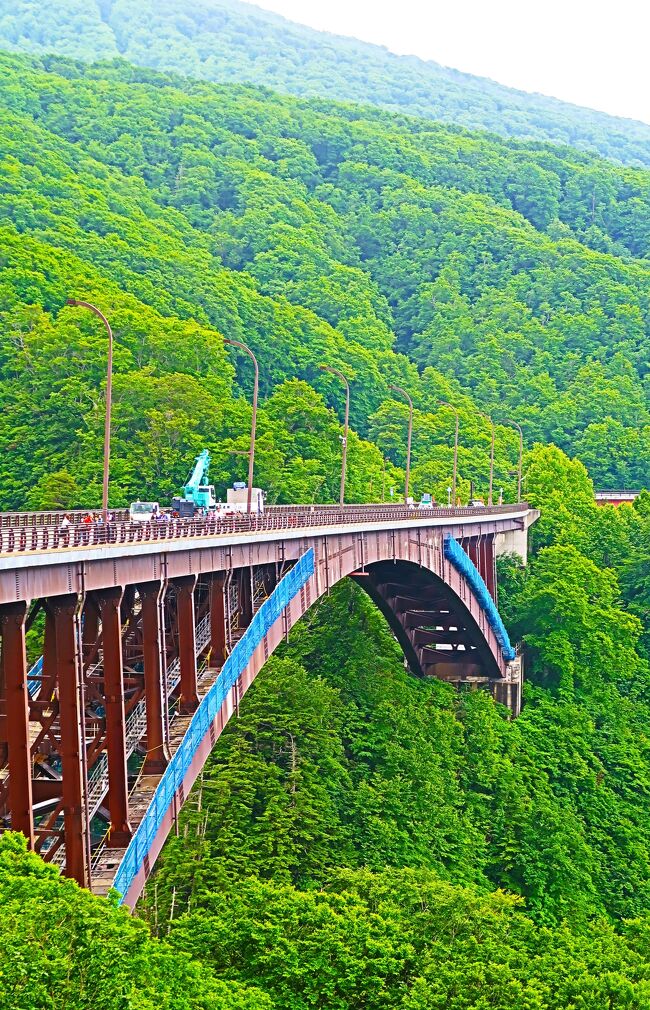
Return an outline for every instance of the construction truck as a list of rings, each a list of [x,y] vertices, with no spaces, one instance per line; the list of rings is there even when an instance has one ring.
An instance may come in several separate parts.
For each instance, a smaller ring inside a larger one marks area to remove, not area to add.
[[[248,510],[248,485],[244,482],[235,482],[232,488],[227,489],[226,513],[241,512],[246,513]],[[255,514],[259,515],[264,514],[265,492],[258,488],[253,487],[251,491],[251,503],[250,508],[251,514]]]
[[[199,510],[209,512],[216,510],[220,504],[216,499],[213,485],[207,483],[210,460],[209,450],[204,449],[196,458],[192,472],[183,489],[183,495],[174,497],[171,503],[172,510],[178,513],[181,518],[194,516]]]

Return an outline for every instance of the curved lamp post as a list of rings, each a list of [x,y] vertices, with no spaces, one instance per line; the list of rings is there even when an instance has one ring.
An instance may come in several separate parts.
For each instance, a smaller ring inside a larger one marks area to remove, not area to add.
[[[452,410],[455,416],[454,458],[453,465],[452,496],[452,502],[456,506],[457,478],[458,443],[459,431],[459,414],[455,407],[445,401],[439,401],[440,404]]]
[[[523,446],[523,433],[521,427],[516,421],[509,419],[505,419],[502,423],[508,424],[516,428],[519,434],[519,449],[517,477],[517,503],[521,502],[522,476]]]
[[[259,374],[258,363],[256,357],[250,348],[245,344],[237,340],[224,337],[224,343],[241,349],[249,356],[253,363],[254,367],[254,382],[251,425],[250,446],[248,453],[249,459],[247,491],[247,514],[251,514],[252,493],[254,469],[257,406],[258,402]]]
[[[413,422],[413,403],[411,397],[403,388],[396,385],[390,385],[388,388],[402,395],[408,403],[409,407],[409,418],[408,423],[407,446],[405,482],[404,503],[408,504],[409,494],[412,436]]]
[[[490,444],[490,490],[488,493],[488,504],[492,506],[493,488],[495,481],[495,423],[489,413],[482,416],[490,421],[490,425],[492,429],[492,440]]]
[[[105,421],[104,432],[102,510],[104,525],[108,523],[108,500],[111,424],[112,390],[113,335],[110,325],[101,311],[94,305],[88,302],[72,298],[68,298],[65,303],[74,307],[82,307],[88,309],[100,319],[106,328],[108,339],[108,349],[106,395]]]
[[[345,417],[344,422],[344,434],[342,440],[342,462],[340,492],[340,506],[343,507],[344,503],[346,474],[347,454],[347,448],[349,417],[350,392],[348,380],[341,371],[329,365],[321,364],[320,369],[335,375],[344,383],[346,390]]]

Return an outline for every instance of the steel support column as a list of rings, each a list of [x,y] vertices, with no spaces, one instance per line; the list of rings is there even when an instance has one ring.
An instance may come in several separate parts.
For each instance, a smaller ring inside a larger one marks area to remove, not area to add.
[[[239,622],[239,628],[247,628],[253,618],[253,599],[252,576],[252,567],[246,566],[238,572],[239,581],[238,586]]]
[[[120,607],[123,594],[122,586],[99,591],[95,599],[101,616],[105,709],[106,713],[106,742],[109,790],[108,805],[110,816],[110,826],[107,843],[111,847],[122,847],[127,845],[133,833],[129,821],[125,714],[121,617]],[[96,610],[93,600],[91,611]]]
[[[196,624],[194,591],[197,579],[197,575],[190,575],[174,580],[176,589],[178,631],[180,674],[180,712],[189,713],[194,712],[198,706],[196,644]]]
[[[225,595],[225,576],[221,573],[212,575],[210,581],[210,621],[211,643],[211,657],[212,665],[218,668],[222,666],[226,658],[226,618]]]
[[[0,607],[0,630],[2,645],[0,680],[4,685],[4,708],[9,777],[9,807],[11,814],[11,828],[24,834],[31,849],[34,844],[34,834],[29,723],[29,700],[27,688],[27,666],[25,642],[25,631],[26,603],[20,602]]]
[[[63,784],[64,835],[66,858],[66,875],[75,879],[81,886],[90,887],[89,828],[86,806],[86,776],[85,755],[83,662],[81,640],[80,602],[76,594],[49,599],[48,606],[54,619],[56,664],[59,700],[60,738]]]
[[[56,663],[55,619],[52,609],[45,604],[45,622],[43,648],[42,682],[38,700],[51,701],[54,695],[57,674]]]
[[[164,628],[161,617],[161,605],[164,598],[165,586],[162,582],[155,581],[138,585],[138,591],[141,599],[146,716],[147,754],[144,765],[144,772],[150,774],[161,774],[169,762],[170,755],[165,729],[167,721],[165,717],[163,682],[164,669],[163,658],[163,642]]]
[[[494,549],[494,534],[487,534],[484,538],[483,542],[484,546],[483,552],[484,556],[484,570],[483,577],[489,591],[495,603],[498,603],[496,560]]]
[[[90,595],[86,600],[83,613],[83,621],[82,638],[85,646],[92,646],[96,643],[99,632],[99,614],[96,602]]]
[[[468,539],[466,552],[476,568],[480,570],[480,538],[472,537]]]

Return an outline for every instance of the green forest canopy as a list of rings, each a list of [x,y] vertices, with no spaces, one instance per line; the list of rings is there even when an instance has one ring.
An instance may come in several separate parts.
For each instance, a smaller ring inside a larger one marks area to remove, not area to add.
[[[400,113],[424,117],[472,129],[486,129],[504,136],[569,144],[627,164],[650,166],[650,126],[572,105],[536,94],[527,94],[414,57],[399,57],[378,46],[313,30],[238,0],[0,0],[0,47],[40,54],[53,51],[87,61],[122,57],[135,64],[217,82],[243,82],[264,85],[299,96],[370,103]]]
[[[504,561],[498,603],[511,633],[527,647],[525,710],[516,722],[482,693],[456,694],[447,684],[411,680],[380,616],[357,590],[344,584],[309,615],[259,677],[216,749],[141,905],[141,922],[59,878],[9,834],[0,841],[0,1002],[24,1010],[209,1010],[566,1010],[647,1010],[650,1005],[650,747],[650,494],[621,509],[595,506],[593,484],[577,454],[600,483],[648,484],[648,174],[570,150],[469,134],[380,112],[279,97],[253,88],[199,84],[121,65],[85,67],[57,57],[1,57],[2,157],[0,164],[0,467],[3,508],[99,501],[105,337],[91,315],[64,305],[70,293],[96,301],[109,315],[116,333],[113,498],[116,505],[146,491],[163,499],[178,490],[194,454],[207,444],[221,488],[238,474],[248,435],[250,378],[245,360],[225,354],[222,334],[250,342],[263,366],[258,478],[278,501],[334,500],[340,456],[341,388],[317,367],[327,361],[352,377],[354,435],[350,443],[350,498],[376,501],[384,481],[401,486],[406,408],[389,397],[389,382],[403,384],[416,400],[414,486],[442,496],[451,474],[451,402],[460,408],[462,494],[471,478],[486,487],[490,410],[497,422],[497,480],[512,498],[518,436],[507,420],[521,421],[529,448],[526,458],[526,496],[541,512],[528,569]]]
[[[500,606],[511,628],[528,645],[526,705],[515,722],[483,692],[456,693],[448,684],[411,679],[381,616],[357,586],[342,584],[298,625],[280,654],[266,665],[215,748],[201,781],[184,807],[178,837],[171,837],[135,919],[59,877],[10,834],[0,839],[0,1003],[24,1010],[313,1010],[486,1010],[647,1009],[650,1004],[650,820],[646,801],[650,780],[650,668],[629,592],[635,573],[650,571],[650,494],[631,506],[598,508],[585,469],[556,450],[539,447],[526,460],[531,500],[543,510],[528,570],[507,560],[500,576]]]
[[[451,477],[453,416],[440,400],[454,403],[461,413],[460,493],[467,497],[470,478],[486,490],[491,413],[498,426],[496,487],[514,497],[518,420],[528,443],[550,441],[584,461],[597,484],[639,487],[649,484],[650,434],[647,373],[650,348],[650,172],[626,168],[565,148],[501,140],[348,106],[330,108],[246,87],[200,84],[122,65],[87,67],[52,56],[38,60],[6,55],[0,59],[1,126],[0,219],[2,238],[0,369],[0,457],[2,508],[98,502],[105,336],[94,318],[64,304],[71,294],[97,301],[110,316],[117,338],[112,502],[119,505],[145,493],[162,499],[178,490],[196,453],[206,445],[214,456],[214,481],[222,487],[241,473],[241,450],[245,448],[250,377],[245,360],[226,357],[219,334],[247,341],[260,357],[262,400],[257,476],[275,501],[335,500],[343,390],[318,368],[324,362],[342,367],[353,381],[349,500],[372,500],[401,486],[407,408],[388,396],[390,382],[408,388],[416,404],[413,489],[445,499]]]

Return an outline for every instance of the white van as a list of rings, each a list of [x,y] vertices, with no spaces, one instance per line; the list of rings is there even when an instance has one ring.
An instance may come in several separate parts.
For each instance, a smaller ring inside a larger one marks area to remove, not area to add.
[[[130,521],[138,523],[145,522],[149,522],[160,514],[160,507],[158,502],[146,502],[136,501],[130,505],[129,512]]]

